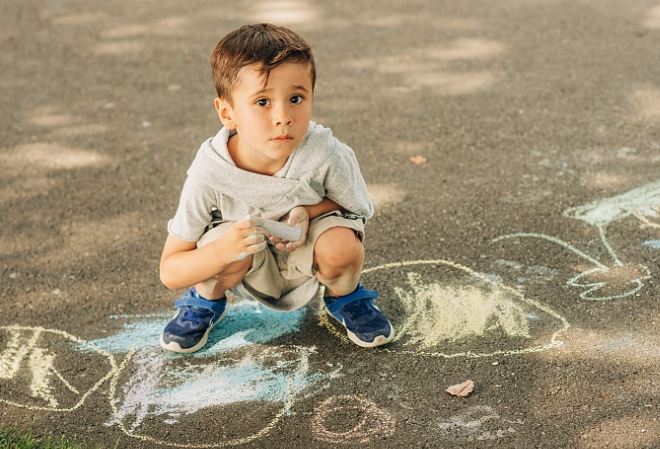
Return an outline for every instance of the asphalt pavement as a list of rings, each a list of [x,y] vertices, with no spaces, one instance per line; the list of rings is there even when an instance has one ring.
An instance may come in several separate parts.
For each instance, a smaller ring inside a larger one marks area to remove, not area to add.
[[[329,1],[173,1],[107,2],[3,0],[0,21],[0,428],[16,428],[119,448],[337,448],[660,448],[660,318],[658,272],[660,261],[660,2],[603,0]],[[208,57],[220,37],[242,24],[266,21],[289,26],[305,37],[314,49],[318,72],[313,117],[354,149],[378,211],[367,225],[364,285],[381,293],[378,303],[396,325],[397,338],[385,348],[361,349],[349,342],[316,300],[300,311],[279,314],[238,297],[204,349],[194,356],[175,356],[158,349],[158,335],[172,313],[177,292],[169,291],[159,282],[158,261],[186,170],[201,142],[218,131]],[[475,388],[464,398],[445,390],[470,380]]]

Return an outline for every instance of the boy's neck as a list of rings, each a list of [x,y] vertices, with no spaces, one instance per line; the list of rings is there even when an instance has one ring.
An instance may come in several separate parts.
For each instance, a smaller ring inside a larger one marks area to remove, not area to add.
[[[230,156],[237,167],[247,171],[264,175],[272,176],[280,170],[286,164],[286,160],[282,163],[280,163],[270,166],[259,164],[242,157],[240,149],[240,136],[237,134],[230,135],[226,145]]]

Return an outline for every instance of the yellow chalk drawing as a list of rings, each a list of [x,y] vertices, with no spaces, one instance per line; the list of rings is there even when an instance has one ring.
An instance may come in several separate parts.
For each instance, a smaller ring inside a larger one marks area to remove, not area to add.
[[[468,283],[459,286],[436,283],[422,284],[420,274],[413,272],[407,273],[409,288],[392,287],[397,297],[385,297],[379,301],[395,303],[401,307],[401,324],[395,327],[397,335],[390,347],[383,347],[384,351],[445,358],[476,358],[500,355],[507,356],[545,351],[563,345],[558,336],[569,328],[567,320],[549,307],[537,301],[527,298],[517,290],[461,264],[441,259],[389,263],[364,270],[363,277],[378,271],[395,269],[408,270],[416,266],[440,265],[467,274],[488,287],[478,288]],[[498,330],[513,338],[530,339],[530,331],[526,312],[522,306],[530,307],[548,315],[558,328],[550,335],[548,343],[515,349],[496,348],[488,352],[461,351],[451,353],[436,350],[444,344],[466,337],[479,337],[489,332]],[[319,301],[317,313],[319,324],[337,337],[350,344],[344,330],[338,328],[325,311],[323,301]],[[413,350],[404,348],[416,346]]]
[[[34,348],[30,355],[28,365],[33,375],[30,387],[32,397],[43,399],[48,403],[50,407],[56,408],[60,405],[52,392],[50,381],[51,377],[54,375],[64,384],[66,388],[78,395],[79,391],[68,383],[54,367],[55,354],[43,348]]]
[[[443,341],[454,341],[470,336],[483,336],[486,331],[492,331],[499,327],[509,336],[530,337],[527,315],[523,308],[512,300],[506,289],[497,288],[487,291],[469,285],[457,288],[436,283],[424,286],[421,275],[417,273],[408,273],[408,280],[412,291],[396,287],[394,289],[403,306],[406,318],[403,325],[398,329],[396,340],[401,339],[404,335],[409,336],[406,346],[419,344],[422,348],[427,349],[436,346]]]
[[[375,437],[382,438],[389,437],[394,434],[396,426],[395,419],[387,412],[379,407],[373,402],[359,396],[341,395],[328,398],[317,407],[311,424],[313,436],[319,440],[330,443],[367,443]],[[332,416],[342,417],[352,409],[359,414],[357,421],[352,428],[341,431],[328,429],[328,423],[332,421]]]
[[[0,397],[0,403],[33,410],[41,410],[57,412],[71,412],[81,407],[87,398],[109,379],[118,374],[118,368],[112,355],[90,344],[79,338],[60,330],[25,326],[13,325],[11,326],[0,326],[0,332],[5,332],[9,334],[9,340],[7,346],[0,354],[0,380],[11,380],[17,377],[24,366],[29,372],[30,380],[30,396],[47,404],[43,406],[20,403]],[[57,356],[50,348],[39,346],[40,341],[46,336],[58,336],[66,340],[73,345],[87,344],[89,350],[106,358],[110,370],[90,388],[82,394],[63,377],[54,367],[54,362]],[[74,397],[75,403],[70,407],[62,407],[53,392],[53,384],[54,378],[58,379]],[[1,391],[8,391],[5,387]]]
[[[6,348],[0,355],[0,379],[10,379],[14,377],[21,366],[24,359],[34,347],[41,333],[41,330],[35,330],[29,339],[24,339],[23,334],[19,329],[11,328],[6,328],[10,336],[10,339]]]

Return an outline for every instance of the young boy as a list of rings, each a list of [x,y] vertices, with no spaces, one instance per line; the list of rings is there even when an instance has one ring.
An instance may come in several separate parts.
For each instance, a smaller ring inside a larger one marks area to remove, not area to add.
[[[293,310],[308,303],[317,291],[319,282],[325,286],[325,304],[331,316],[344,326],[350,339],[362,347],[373,347],[389,342],[395,335],[391,323],[373,303],[378,294],[358,284],[364,260],[364,225],[374,212],[354,152],[334,137],[330,130],[310,121],[316,72],[311,48],[299,35],[285,28],[268,24],[245,25],[229,34],[218,43],[211,56],[212,73],[217,95],[214,105],[223,126],[217,135],[202,144],[188,171],[175,216],[168,224],[168,236],[161,257],[160,274],[163,284],[172,289],[193,286],[176,301],[177,312],[161,334],[161,347],[176,352],[195,352],[205,345],[210,329],[222,319],[227,303],[224,291],[231,289],[240,295],[252,297],[271,307],[282,310]],[[296,241],[281,240],[259,225],[262,218],[281,221],[301,229],[301,237]]]

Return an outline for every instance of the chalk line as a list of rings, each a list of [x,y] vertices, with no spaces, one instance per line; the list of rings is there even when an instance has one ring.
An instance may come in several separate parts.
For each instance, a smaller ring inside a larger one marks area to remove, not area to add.
[[[146,435],[136,433],[129,430],[121,419],[115,422],[123,433],[129,437],[146,442],[160,445],[187,448],[215,448],[240,445],[254,441],[263,437],[273,430],[273,429],[284,416],[289,414],[293,407],[295,394],[299,391],[302,383],[302,378],[309,367],[308,354],[316,350],[314,348],[296,347],[293,349],[298,352],[303,351],[304,355],[303,359],[300,363],[293,375],[287,377],[286,388],[282,407],[268,424],[256,433],[248,436],[215,443],[177,443]],[[120,414],[117,405],[119,401],[116,397],[118,378],[117,375],[111,382],[109,393],[111,407],[113,415],[117,416]],[[135,351],[129,353],[121,364],[120,371],[124,369],[134,355]],[[341,366],[331,374],[331,376],[341,370]],[[269,353],[276,350],[273,348],[267,348]],[[321,388],[317,391],[320,391],[325,388]],[[312,393],[307,395],[308,398]]]
[[[615,253],[605,236],[604,226],[602,225],[597,225],[598,232],[602,242],[605,247],[612,258],[615,264],[620,265],[618,266],[623,266],[623,265]]]
[[[644,215],[636,211],[632,214],[648,227],[659,229],[660,229],[660,224],[651,221]]]
[[[610,269],[602,269],[597,267],[579,274],[569,280],[567,284],[570,286],[584,288],[589,288],[580,294],[580,298],[584,300],[595,301],[605,301],[624,298],[633,295],[639,291],[644,285],[642,280],[651,279],[651,274],[649,270],[646,266],[639,264],[638,267],[645,271],[645,275],[637,279],[632,280],[632,282],[638,286],[632,290],[622,294],[603,297],[590,297],[589,295],[593,292],[599,290],[607,285],[607,282],[601,281],[602,282],[582,283],[577,282],[580,278],[585,277],[594,273],[599,272],[607,273]]]
[[[614,221],[619,220],[631,215],[638,217],[650,214],[651,209],[660,207],[660,181],[656,181],[612,197],[594,201],[582,206],[573,207],[568,209],[563,212],[563,216],[584,221],[595,226],[606,225]]]
[[[515,289],[494,281],[487,276],[458,263],[442,259],[429,260],[405,261],[385,264],[363,270],[362,275],[380,270],[418,265],[425,265],[442,264],[465,272],[490,284],[506,290],[523,302],[539,309],[561,322],[562,327],[553,333],[548,344],[515,350],[497,350],[486,353],[478,353],[467,351],[450,354],[439,352],[414,351],[399,349],[382,348],[382,351],[444,358],[477,358],[497,356],[507,356],[539,352],[562,346],[563,342],[559,340],[558,336],[570,327],[567,320],[549,307],[541,303],[525,297]],[[323,305],[323,301],[319,301],[319,307],[317,311],[318,324],[326,329],[333,335],[347,343],[351,344],[344,332],[340,331],[331,321]],[[322,296],[324,289],[320,289],[318,295]]]
[[[386,437],[393,435],[396,427],[396,422],[392,415],[378,407],[374,402],[359,396],[345,395],[331,397],[323,401],[315,410],[311,425],[313,435],[316,439],[330,443],[368,443],[373,436]],[[357,410],[361,412],[357,422],[352,428],[345,431],[329,430],[325,423],[331,415],[340,415],[349,410]]]
[[[569,244],[559,239],[539,233],[516,233],[498,237],[492,240],[491,243],[506,239],[510,239],[520,237],[527,237],[544,239],[557,244],[592,262],[596,267],[581,273],[568,280],[567,285],[572,287],[587,288],[587,290],[582,292],[579,297],[584,300],[597,301],[606,301],[628,297],[637,293],[645,285],[642,281],[651,278],[650,270],[644,265],[640,264],[636,265],[646,274],[638,278],[630,281],[636,285],[634,289],[618,295],[602,296],[589,296],[594,292],[599,290],[607,285],[605,281],[584,284],[577,281],[581,278],[597,272],[606,273],[612,269]],[[618,258],[605,237],[604,226],[597,224],[599,235],[605,247],[617,266],[623,267],[624,265]]]
[[[557,238],[537,233],[515,233],[498,237],[491,240],[491,244],[505,239],[511,239],[519,237],[523,237],[538,238],[542,239],[558,244],[563,247],[583,258],[588,260],[594,264],[602,268],[607,268],[606,266],[594,258],[583,252],[571,245]]]
[[[28,345],[32,344],[31,348],[36,347],[37,339],[45,333],[48,333],[60,336],[66,339],[79,344],[85,344],[93,351],[105,357],[110,365],[110,371],[93,385],[89,390],[85,392],[73,406],[69,408],[47,407],[23,404],[0,398],[0,403],[4,403],[10,405],[31,410],[49,411],[56,412],[70,412],[80,408],[88,397],[93,393],[100,388],[101,385],[119,373],[114,357],[109,353],[73,335],[63,331],[55,329],[49,329],[41,327],[34,327],[15,325],[9,326],[0,326],[0,330],[5,330],[11,333],[30,332],[34,332],[33,336],[29,341]],[[72,387],[68,385],[68,389],[72,391]]]
[[[6,329],[10,335],[10,339],[8,344],[4,351],[0,354],[0,379],[10,379],[14,377],[19,369],[23,360],[26,356],[35,346],[41,334],[41,330],[35,330],[31,338],[26,342],[22,341],[21,335],[21,331],[17,329],[5,327],[0,327],[0,329]]]

